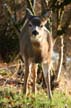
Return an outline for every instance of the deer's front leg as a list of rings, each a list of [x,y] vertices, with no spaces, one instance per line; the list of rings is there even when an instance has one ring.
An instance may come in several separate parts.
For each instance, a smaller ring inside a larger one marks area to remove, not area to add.
[[[37,74],[37,68],[38,68],[37,64],[34,63],[32,66],[34,67],[32,67],[33,71],[32,69],[33,79],[33,85],[32,90],[35,94],[36,90],[36,86]]]
[[[32,92],[35,93],[36,91],[36,86],[37,74],[37,66],[38,68],[37,64],[36,64],[32,62],[29,67],[29,73],[30,71],[29,76],[30,80],[28,81],[30,82],[32,87],[30,88],[32,88]]]
[[[45,63],[42,64],[43,73],[45,81],[46,87],[47,85],[47,90],[49,99],[51,99],[52,95],[51,88],[51,78],[50,80],[51,75],[50,74],[51,64]]]
[[[23,89],[23,93],[26,94],[27,92],[27,84],[29,72],[29,65],[28,60],[25,60],[24,62],[25,68],[24,81]]]

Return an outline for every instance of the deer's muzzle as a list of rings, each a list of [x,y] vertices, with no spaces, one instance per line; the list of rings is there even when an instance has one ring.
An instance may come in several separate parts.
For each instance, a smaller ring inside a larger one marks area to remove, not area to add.
[[[36,36],[37,34],[38,36],[38,32],[35,30],[31,33]]]

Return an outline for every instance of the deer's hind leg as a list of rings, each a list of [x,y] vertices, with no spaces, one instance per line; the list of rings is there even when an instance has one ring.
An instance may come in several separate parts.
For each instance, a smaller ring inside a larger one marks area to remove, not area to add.
[[[47,89],[47,91],[49,99],[53,98],[52,97],[51,86],[51,78],[50,80],[51,75],[50,71],[51,67],[51,64],[45,63],[43,63],[42,66],[44,78]]]

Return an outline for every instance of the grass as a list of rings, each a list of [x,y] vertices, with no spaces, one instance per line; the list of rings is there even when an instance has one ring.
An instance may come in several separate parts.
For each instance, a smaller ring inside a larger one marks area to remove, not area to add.
[[[1,87],[0,90],[0,108],[71,108],[71,98],[68,96],[67,96],[63,93],[59,91],[54,91],[52,101],[49,101],[47,95],[46,97],[46,93],[42,90],[37,92],[37,94],[35,95],[32,94],[27,96],[23,95],[21,91],[19,89],[18,91],[16,87]]]
[[[23,95],[21,91],[21,87],[19,88],[17,88],[17,85],[12,85],[8,84],[10,85],[4,85],[0,86],[0,108],[71,108],[71,97],[66,95],[65,93],[60,91],[54,90],[53,94],[52,101],[49,101],[48,96],[47,98],[46,93],[42,89],[37,92],[36,95],[32,94],[29,95],[28,93],[28,96]],[[8,78],[12,76],[10,71],[9,73],[8,71],[8,73],[5,71],[0,71],[0,76],[1,74],[4,78],[6,77]]]

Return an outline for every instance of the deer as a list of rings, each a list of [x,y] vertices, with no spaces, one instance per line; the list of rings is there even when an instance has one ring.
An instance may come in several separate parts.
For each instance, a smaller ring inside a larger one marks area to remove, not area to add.
[[[52,35],[49,30],[45,27],[46,21],[43,21],[41,17],[39,16],[33,15],[32,12],[29,11],[29,9],[26,9],[26,23],[22,33],[21,34],[20,38],[19,36],[20,48],[20,54],[24,62],[25,68],[24,79],[23,88],[23,92],[26,94],[28,90],[26,89],[29,89],[29,85],[33,85],[32,86],[32,92],[34,92],[35,94],[36,88],[37,72],[37,64],[40,63],[42,67],[44,77],[46,86],[47,88],[47,94],[50,100],[52,98],[51,85],[51,77],[50,79],[51,74],[50,70],[51,70],[52,61],[53,45],[53,40]],[[31,84],[30,83],[29,77],[30,78],[32,78]]]

